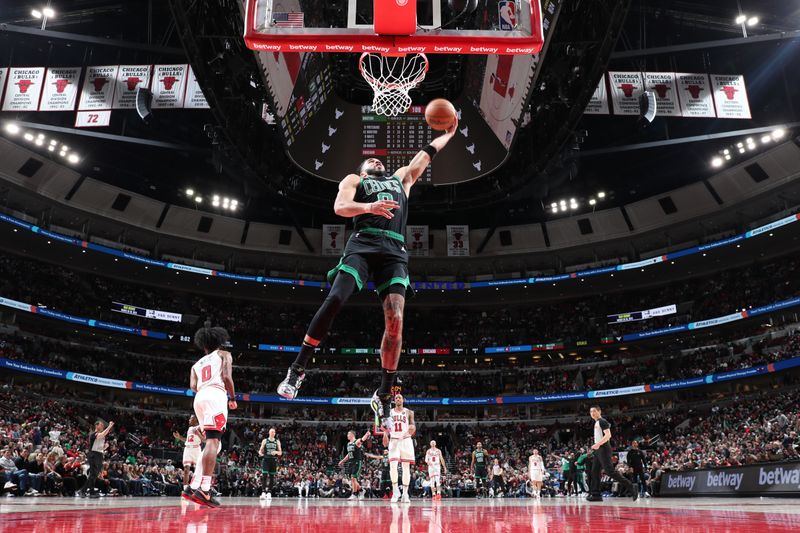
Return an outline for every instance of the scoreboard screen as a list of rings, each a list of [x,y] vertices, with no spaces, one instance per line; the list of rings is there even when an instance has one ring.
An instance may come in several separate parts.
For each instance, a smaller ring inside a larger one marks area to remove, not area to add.
[[[646,320],[654,317],[671,315],[677,313],[677,305],[676,304],[645,310],[607,315],[608,323],[611,324]]]
[[[433,132],[425,122],[423,106],[412,106],[406,114],[395,117],[388,117],[372,113],[370,106],[363,106],[362,111],[362,158],[376,157],[382,160],[387,169],[394,170],[408,164],[420,148],[430,143],[434,137]],[[420,179],[421,183],[432,182],[432,171],[430,165]]]

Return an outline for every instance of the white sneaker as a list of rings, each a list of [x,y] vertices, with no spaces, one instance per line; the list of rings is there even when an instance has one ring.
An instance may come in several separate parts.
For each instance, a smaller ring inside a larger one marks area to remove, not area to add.
[[[406,492],[404,492],[402,496],[402,503],[410,503],[410,498],[408,493]]]
[[[267,498],[267,494],[264,492],[262,492],[259,498],[261,500],[265,500]]]
[[[266,495],[266,499],[271,501],[272,497],[271,493],[267,493]]]
[[[391,500],[391,503],[397,503],[400,499],[400,493],[395,491],[396,492],[393,492]]]
[[[350,500],[357,500],[358,498],[356,494],[351,494],[351,496],[347,499]]]

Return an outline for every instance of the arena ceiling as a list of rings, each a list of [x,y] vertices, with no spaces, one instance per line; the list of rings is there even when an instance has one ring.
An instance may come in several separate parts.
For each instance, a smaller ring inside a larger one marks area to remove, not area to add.
[[[565,0],[530,100],[531,122],[521,129],[507,162],[492,174],[461,185],[419,188],[412,200],[412,220],[435,225],[466,222],[478,226],[549,220],[553,215],[548,204],[562,198],[579,198],[583,210],[599,191],[608,193],[600,208],[625,203],[707,178],[718,170],[710,165],[711,157],[747,135],[712,138],[723,133],[799,122],[800,76],[797,31],[800,27],[800,4],[777,0],[741,0],[741,12],[759,17],[759,23],[747,29],[749,39],[742,39],[742,28],[733,21],[740,14],[736,0],[672,1],[616,0]],[[189,204],[185,187],[239,197],[244,207],[237,215],[263,221],[286,221],[288,217],[300,225],[316,225],[335,218],[329,207],[335,194],[335,184],[310,176],[291,165],[281,133],[260,120],[261,103],[269,101],[253,55],[241,42],[241,18],[237,1],[131,1],[79,0],[51,3],[58,16],[48,21],[46,32],[37,31],[41,22],[31,17],[34,2],[7,0],[0,5],[0,56],[3,66],[192,63],[214,106],[210,111],[175,111],[156,113],[147,125],[134,113],[116,113],[106,133],[125,138],[110,140],[61,133],[85,155],[80,169],[88,175],[168,202]],[[637,117],[591,116],[581,114],[601,72],[608,70],[732,73],[745,75],[753,120],[657,118],[651,125]],[[71,128],[74,118],[66,113],[2,113],[1,118]],[[709,135],[708,139],[669,145],[662,141]],[[158,146],[141,145],[140,138],[158,142]],[[715,46],[720,40],[730,40],[726,46]],[[602,45],[612,35],[611,47]],[[115,39],[101,44],[96,38]]]

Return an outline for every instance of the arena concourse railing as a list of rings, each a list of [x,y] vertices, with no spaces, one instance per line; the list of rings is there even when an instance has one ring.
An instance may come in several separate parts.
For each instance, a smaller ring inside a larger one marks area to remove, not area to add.
[[[680,250],[638,261],[550,276],[503,279],[473,282],[411,282],[414,290],[468,290],[480,288],[549,283],[579,279],[633,269],[642,269],[658,264],[722,247],[731,246],[744,240],[759,236],[781,227],[800,221],[800,213],[788,216],[745,232],[717,241]],[[184,264],[159,260],[72,237],[48,230],[6,214],[0,213],[0,221],[28,230],[40,236],[78,247],[106,254],[147,265],[212,277],[218,277],[239,281],[288,286],[300,286],[318,288],[328,287],[329,283],[318,281],[239,274]],[[366,287],[374,291],[374,284],[370,281]]]
[[[561,341],[545,343],[508,346],[495,346],[483,347],[483,354],[532,353],[536,352],[558,350],[575,347],[586,347],[613,344],[652,338],[682,332],[714,327],[782,310],[800,305],[800,296],[769,304],[695,322],[599,339],[593,344],[586,340],[569,345]],[[191,338],[187,335],[162,332],[78,316],[7,298],[0,296],[0,306],[46,317],[64,322],[137,336],[183,343],[191,343]],[[238,349],[252,349],[259,351],[295,353],[300,351],[300,346],[260,343],[244,346],[232,346]],[[435,355],[468,354],[468,348],[411,348],[405,351],[410,355]],[[371,355],[380,353],[379,348],[359,347],[346,347],[335,350],[337,355]]]
[[[538,395],[444,398],[406,398],[405,402],[410,405],[430,406],[443,405],[461,406],[529,404],[617,397],[678,390],[734,381],[788,370],[800,366],[800,356],[773,363],[698,377],[609,389],[556,393]],[[0,358],[0,367],[8,370],[109,388],[123,389],[149,393],[190,397],[195,396],[191,389],[107,378],[46,367],[5,358]],[[369,405],[371,398],[339,397],[300,397],[293,400],[287,400],[277,395],[237,393],[237,400],[258,403],[277,403],[303,405]]]

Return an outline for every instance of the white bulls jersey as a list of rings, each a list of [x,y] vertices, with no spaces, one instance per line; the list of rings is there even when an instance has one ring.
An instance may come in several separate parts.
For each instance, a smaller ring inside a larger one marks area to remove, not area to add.
[[[400,439],[408,436],[409,428],[409,421],[408,410],[403,407],[401,411],[397,411],[395,407],[390,410],[392,421],[390,435],[390,439]]]
[[[438,470],[441,466],[441,457],[439,449],[429,449],[426,454],[425,461],[430,469],[434,470]]]
[[[222,358],[216,350],[201,358],[192,366],[192,371],[197,377],[197,390],[198,392],[208,387],[216,387],[225,391],[224,383],[222,379]]]
[[[185,447],[189,448],[193,448],[201,446],[201,430],[199,425],[197,426],[193,426],[188,429],[186,438],[185,443]]]
[[[544,470],[544,465],[541,456],[537,455],[533,455],[529,457],[529,470]]]

